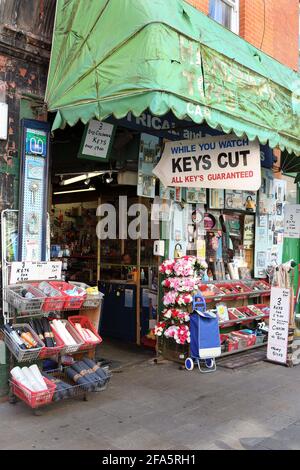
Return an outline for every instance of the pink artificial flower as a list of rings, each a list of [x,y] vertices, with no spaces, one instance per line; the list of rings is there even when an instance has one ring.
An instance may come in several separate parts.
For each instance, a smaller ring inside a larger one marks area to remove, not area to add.
[[[154,330],[154,334],[157,336],[162,336],[163,332],[166,327],[166,323],[164,322],[158,322],[155,326]]]

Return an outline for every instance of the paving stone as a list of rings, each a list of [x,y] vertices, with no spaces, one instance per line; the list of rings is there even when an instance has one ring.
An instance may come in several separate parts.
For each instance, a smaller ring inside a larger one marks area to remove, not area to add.
[[[147,361],[114,374],[107,390],[100,394],[90,394],[89,401],[73,400],[63,401],[44,408],[42,416],[35,416],[23,402],[13,406],[7,403],[0,404],[0,449],[152,449],[156,450],[181,449],[216,449],[220,450],[241,449],[300,449],[300,403],[299,399],[300,367],[290,369],[264,362],[232,371],[219,368],[215,374],[206,375],[196,372],[188,373],[179,369],[177,365],[169,362],[155,367]]]

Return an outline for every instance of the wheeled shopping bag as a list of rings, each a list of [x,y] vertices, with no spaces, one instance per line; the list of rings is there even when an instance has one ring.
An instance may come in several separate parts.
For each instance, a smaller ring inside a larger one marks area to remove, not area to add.
[[[190,334],[191,338],[190,349],[191,356],[185,360],[185,366],[187,370],[193,370],[195,362],[196,362],[200,371],[204,373],[213,372],[216,370],[216,363],[215,358],[221,355],[221,349],[218,318],[216,314],[207,311],[206,307],[206,303],[202,295],[196,294],[193,300],[193,312],[190,317]]]

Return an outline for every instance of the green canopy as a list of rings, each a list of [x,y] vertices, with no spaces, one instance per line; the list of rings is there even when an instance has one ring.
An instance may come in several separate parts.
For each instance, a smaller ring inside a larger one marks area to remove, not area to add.
[[[57,111],[54,128],[62,127],[67,123],[72,126],[80,119],[84,124],[92,118],[103,120],[111,115],[121,119],[131,112],[137,116],[147,109],[154,115],[164,115],[171,110],[178,119],[190,119],[196,123],[207,122],[209,126],[222,130],[226,133],[234,132],[238,136],[247,135],[250,140],[259,139],[261,143],[300,155],[300,75],[284,66],[181,0],[58,0],[46,99],[49,111]]]

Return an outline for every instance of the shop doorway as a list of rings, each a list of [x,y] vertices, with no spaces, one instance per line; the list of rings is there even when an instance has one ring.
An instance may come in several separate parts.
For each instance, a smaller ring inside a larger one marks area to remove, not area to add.
[[[104,340],[97,353],[99,359],[112,360],[116,366],[151,357],[155,354],[155,339],[148,335],[157,319],[158,277],[158,257],[153,255],[153,239],[133,239],[124,236],[124,228],[128,228],[130,216],[125,222],[121,220],[128,208],[142,201],[136,194],[139,144],[140,134],[121,127],[117,127],[110,160],[104,162],[79,158],[82,139],[86,127],[80,123],[73,127],[55,131],[51,145],[51,169],[49,210],[50,216],[50,255],[52,260],[61,260],[63,267],[63,278],[69,282],[80,282],[90,286],[97,286],[104,296],[98,324],[99,333]],[[115,217],[115,236],[104,239],[100,235],[99,223],[107,205],[113,208]],[[148,209],[150,223],[152,199],[142,198],[144,204]],[[121,236],[120,223],[124,227]]]

